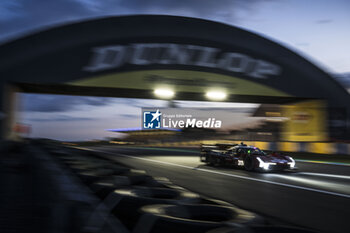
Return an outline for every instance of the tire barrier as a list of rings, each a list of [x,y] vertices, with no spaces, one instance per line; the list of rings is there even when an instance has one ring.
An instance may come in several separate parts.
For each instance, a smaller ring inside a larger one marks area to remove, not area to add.
[[[215,205],[224,206],[228,206],[238,208],[231,204],[224,201],[219,200],[205,197],[202,197],[200,203],[200,204]]]
[[[68,163],[70,168],[75,172],[77,173],[86,171],[90,171],[95,170],[100,168],[100,167],[95,165],[84,163],[73,163],[75,164]],[[76,162],[75,160],[74,162]]]
[[[49,150],[49,154],[50,153],[62,159],[66,158],[64,157],[71,158],[71,156],[69,152],[69,151],[57,148],[56,148],[52,150]]]
[[[120,187],[137,186],[156,187],[161,187],[165,188],[166,187],[163,183],[148,175],[143,175],[131,173],[127,173],[129,174],[125,174],[122,176],[113,176],[113,182],[116,186]]]
[[[152,177],[147,175],[131,174],[126,174],[122,176],[113,176],[113,183],[118,187],[126,187],[134,185],[139,185],[141,186],[146,183],[151,182],[152,178]]]
[[[126,174],[124,173],[132,172],[132,169],[122,166],[115,164],[107,164],[105,167],[105,168],[112,169],[115,175]]]
[[[132,187],[134,188],[122,189],[117,189],[106,198],[109,199],[113,199],[114,206],[113,207],[112,212],[115,216],[119,218],[127,228],[132,229],[138,220],[140,216],[139,209],[145,205],[162,204],[198,203],[200,199],[200,196],[194,193],[186,191],[180,191],[172,189],[162,188],[140,187]]]
[[[71,155],[67,154],[68,155],[63,155],[58,157],[59,159],[67,165],[68,165],[68,163],[73,161],[77,161],[77,158],[76,158]]]
[[[72,154],[68,154],[64,156],[61,156],[59,157],[65,164],[70,165],[86,164],[86,160],[88,160],[84,157],[71,155]]]
[[[307,229],[293,227],[285,226],[260,226],[242,227],[236,226],[238,227],[227,227],[219,228],[212,230],[206,232],[209,233],[258,233],[316,233],[318,232]]]
[[[109,169],[96,169],[98,170],[88,171],[84,171],[77,173],[77,174],[81,179],[84,183],[88,184],[88,185],[97,181],[103,179],[112,175],[113,175],[113,170]]]
[[[157,205],[153,205],[145,206],[140,209],[141,216],[132,233],[161,233],[165,232],[172,233],[180,233],[191,232],[196,233],[209,231],[209,230],[229,225],[235,226],[239,225],[251,225],[261,223],[262,219],[256,215],[246,211],[230,206],[208,205],[201,204],[181,205],[168,205],[161,204]]]
[[[124,174],[125,173],[130,172],[130,169],[128,168],[113,164],[99,163],[90,163],[78,161],[74,161],[74,163],[69,163],[72,170],[76,172],[92,170],[101,169],[108,169],[112,170],[114,175]]]
[[[100,181],[98,181],[94,183],[90,186],[91,190],[101,199],[105,199],[109,193],[110,194],[113,191],[117,189],[133,186],[136,185],[129,181],[130,177],[124,176],[112,176]],[[166,188],[166,187],[163,182],[164,182],[164,178],[158,178],[146,177],[146,179],[141,182],[137,183],[137,187],[151,187]],[[168,184],[171,181],[167,181]]]
[[[172,183],[169,180],[163,177],[152,177],[152,179],[146,180],[146,181],[142,183],[137,185],[138,186],[142,186],[158,188],[168,188],[168,184],[169,185]]]
[[[103,200],[104,199],[112,192],[116,189],[119,188],[109,179],[105,179],[107,180],[98,181],[93,183],[90,187],[91,189],[95,194],[97,196],[101,199]]]
[[[199,201],[198,204],[218,205],[223,206],[229,206],[237,208],[239,208],[229,203],[224,201],[211,198],[207,197],[205,197],[201,196]],[[166,180],[161,180],[161,184],[167,188],[174,189],[181,191],[189,191],[179,186],[174,184],[167,179],[165,178]],[[160,178],[163,179],[165,179],[164,178]]]
[[[106,206],[109,212],[132,232],[137,233],[143,232],[156,233],[164,232],[169,233],[201,232],[220,233],[265,233],[269,232],[274,233],[316,233],[309,230],[284,226],[265,225],[264,219],[253,213],[238,208],[227,202],[200,196],[172,183],[167,178],[152,177],[142,170],[137,170],[126,167],[116,162],[100,156],[96,153],[88,153],[76,151],[66,153],[64,151],[54,154],[88,185],[95,195],[101,200],[100,205]]]
[[[22,142],[10,141],[2,141],[0,145],[0,154],[16,154],[24,152],[26,149],[26,143]]]

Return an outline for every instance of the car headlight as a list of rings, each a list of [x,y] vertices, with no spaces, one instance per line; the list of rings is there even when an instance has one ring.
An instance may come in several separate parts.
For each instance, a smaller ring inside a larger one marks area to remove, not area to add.
[[[289,164],[291,168],[294,168],[295,166],[295,161],[292,157],[288,156],[286,157],[290,160],[292,161],[287,163]]]
[[[259,167],[265,169],[263,170],[268,170],[270,167],[270,165],[276,165],[276,163],[266,162],[265,162],[259,157],[257,157],[257,159],[259,162]]]
[[[259,167],[262,168],[264,167],[265,163],[266,162],[262,161],[263,160],[259,157],[257,157],[257,159],[259,162]]]

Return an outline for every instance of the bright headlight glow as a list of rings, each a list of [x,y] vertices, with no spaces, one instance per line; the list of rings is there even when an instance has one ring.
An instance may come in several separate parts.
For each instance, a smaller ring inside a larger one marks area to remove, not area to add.
[[[276,165],[276,163],[265,162],[259,157],[257,157],[257,159],[259,162],[259,167],[265,169],[263,170],[268,170],[270,165]]]
[[[295,166],[295,160],[291,157],[287,156],[287,158],[288,158],[292,161],[287,163],[290,165],[290,168],[294,168]]]
[[[173,97],[175,93],[174,92],[174,91],[170,89],[158,88],[160,89],[155,89],[154,92],[155,95],[161,98],[167,98],[165,99],[171,98]]]
[[[260,157],[257,157],[257,159],[259,162],[259,167],[264,167],[264,163],[265,164],[261,159]]]
[[[219,91],[210,91],[206,93],[206,97],[211,100],[222,100],[226,99],[227,95],[225,92]]]

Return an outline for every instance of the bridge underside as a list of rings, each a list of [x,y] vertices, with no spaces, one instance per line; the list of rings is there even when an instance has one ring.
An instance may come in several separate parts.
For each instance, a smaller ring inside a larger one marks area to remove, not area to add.
[[[131,98],[154,99],[160,99],[157,97],[153,94],[153,90],[145,90],[126,88],[117,88],[95,87],[77,86],[73,85],[57,84],[39,84],[19,83],[13,84],[18,88],[20,92],[28,93],[49,94],[77,95],[82,96],[114,97],[121,98]],[[241,95],[231,94],[224,100],[219,100],[222,102],[260,103],[283,104],[293,103],[302,101],[311,100],[311,98],[295,97],[252,95]],[[197,101],[210,101],[206,99],[203,93],[193,92],[177,92],[174,99],[178,100]]]

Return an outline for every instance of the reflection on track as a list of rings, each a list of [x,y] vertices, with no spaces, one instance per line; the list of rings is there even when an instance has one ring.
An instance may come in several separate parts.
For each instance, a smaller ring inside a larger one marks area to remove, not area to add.
[[[267,178],[275,178],[275,180],[284,180],[282,181],[287,182],[289,181],[302,186],[315,188],[329,191],[338,193],[349,194],[349,198],[350,196],[350,190],[349,181],[346,179],[350,179],[350,177],[348,177],[342,176],[341,178],[337,178],[336,179],[337,175],[329,174],[321,174],[325,176],[319,176],[309,173],[306,175],[303,173],[296,173],[294,174],[290,174],[286,175],[280,174],[265,174],[266,179]],[[325,178],[332,178],[330,179],[323,179]]]
[[[350,179],[350,176],[339,175],[329,174],[318,173],[304,172],[300,172],[298,173],[302,175],[317,176],[326,177],[330,178],[343,179]]]

